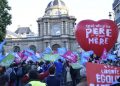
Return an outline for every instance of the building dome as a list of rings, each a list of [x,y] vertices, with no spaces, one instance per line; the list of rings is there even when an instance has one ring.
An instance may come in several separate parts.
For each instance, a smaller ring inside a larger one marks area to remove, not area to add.
[[[45,12],[45,16],[53,16],[56,15],[54,16],[61,15],[68,15],[68,11],[66,6],[64,2],[60,0],[55,0],[53,1],[52,1],[48,4],[46,9]]]

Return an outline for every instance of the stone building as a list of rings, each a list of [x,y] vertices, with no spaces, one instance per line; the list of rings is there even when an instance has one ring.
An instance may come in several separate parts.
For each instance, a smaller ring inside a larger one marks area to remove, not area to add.
[[[76,50],[78,47],[77,43],[75,39],[74,33],[74,29],[76,18],[74,16],[70,16],[67,8],[64,2],[60,0],[56,0],[52,1],[48,4],[46,9],[45,10],[45,14],[40,19],[39,17],[37,21],[38,25],[38,36],[33,36],[27,37],[29,36],[24,37],[12,38],[7,38],[7,42],[5,47],[5,51],[8,52],[9,50],[13,50],[13,51],[17,52],[26,48],[30,48],[36,51],[37,50],[44,50],[46,47],[51,46],[52,49],[55,50],[60,47],[66,47],[68,49],[72,50]],[[32,33],[29,28],[25,28],[21,27],[23,28],[18,28],[18,29],[15,33],[18,35],[25,34],[29,35],[29,33]]]
[[[114,18],[116,23],[117,23],[119,31],[118,39],[116,45],[117,48],[120,48],[120,0],[114,0],[113,5],[114,14],[113,14],[115,18]],[[110,14],[110,16],[111,16],[111,15]]]
[[[114,14],[115,20],[117,24],[119,27],[120,29],[120,0],[114,0],[113,5]]]

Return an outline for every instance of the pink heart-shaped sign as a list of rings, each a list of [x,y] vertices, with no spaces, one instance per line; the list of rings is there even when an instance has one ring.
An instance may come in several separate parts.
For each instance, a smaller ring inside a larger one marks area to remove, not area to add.
[[[82,21],[77,24],[75,33],[76,39],[81,47],[86,51],[93,50],[97,56],[101,56],[101,55],[103,51],[105,47],[108,52],[114,45],[117,41],[118,35],[118,28],[116,24],[111,20],[100,20],[96,22],[97,21],[89,20],[84,20]]]

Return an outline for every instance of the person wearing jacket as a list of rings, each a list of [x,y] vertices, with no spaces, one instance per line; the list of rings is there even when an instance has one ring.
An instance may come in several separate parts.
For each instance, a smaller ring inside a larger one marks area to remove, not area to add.
[[[49,75],[46,79],[45,81],[46,81],[47,86],[60,86],[60,81],[55,75],[55,66],[51,66],[49,69]]]
[[[5,74],[6,68],[2,66],[0,66],[0,86],[6,86],[8,81],[8,76]]]
[[[39,81],[38,76],[38,72],[35,70],[31,70],[29,73],[29,77],[30,81],[24,86],[46,86],[46,84],[42,82]]]

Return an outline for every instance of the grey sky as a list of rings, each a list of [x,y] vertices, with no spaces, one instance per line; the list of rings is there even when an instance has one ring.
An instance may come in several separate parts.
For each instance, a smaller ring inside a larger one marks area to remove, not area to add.
[[[45,8],[46,8],[48,4],[51,0],[8,0],[9,4],[12,8],[11,12],[10,12],[12,15],[12,24],[6,29],[13,31],[15,31],[19,26],[23,27],[26,26],[30,26],[33,32],[37,33],[38,30],[36,21],[38,18],[43,16],[44,14]],[[77,22],[76,23],[79,21],[86,19],[90,19],[97,20],[102,19],[106,19],[110,18],[108,16],[109,11],[112,11],[112,6],[113,0],[63,0],[68,8],[69,10],[69,15],[75,16],[77,18]]]

